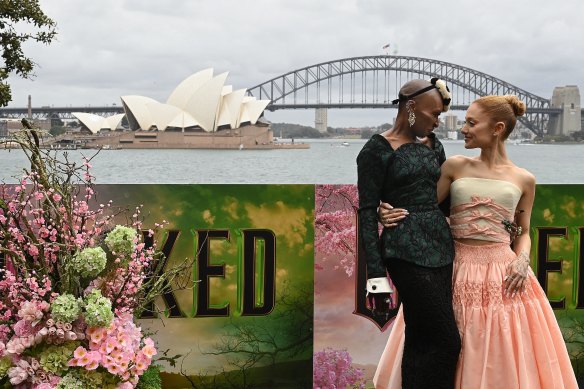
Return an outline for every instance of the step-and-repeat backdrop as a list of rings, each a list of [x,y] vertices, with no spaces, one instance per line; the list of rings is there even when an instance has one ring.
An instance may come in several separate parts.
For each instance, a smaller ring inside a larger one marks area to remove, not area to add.
[[[165,387],[183,387],[310,388],[314,379],[325,381],[343,373],[348,383],[370,382],[391,328],[391,317],[386,321],[373,321],[364,305],[364,285],[366,278],[363,267],[357,266],[359,254],[356,230],[357,189],[351,185],[97,185],[98,199],[106,199],[130,209],[143,203],[144,228],[152,228],[158,223],[164,224],[154,239],[166,255],[166,268],[175,264],[190,264],[184,274],[173,281],[178,290],[160,298],[140,322],[144,331],[151,333],[157,342]],[[563,331],[578,376],[584,375],[584,263],[584,185],[538,185],[531,221],[532,267],[549,298]]]

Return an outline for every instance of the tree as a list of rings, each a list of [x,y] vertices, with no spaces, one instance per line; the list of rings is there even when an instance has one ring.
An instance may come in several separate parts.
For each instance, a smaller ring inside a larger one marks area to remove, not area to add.
[[[227,365],[232,368],[231,372],[235,372],[239,374],[229,374],[224,365],[222,375],[230,387],[244,389],[261,386],[252,378],[251,369],[260,366],[270,366],[271,374],[278,374],[278,369],[274,366],[280,361],[307,358],[306,354],[311,351],[313,338],[313,293],[311,285],[298,283],[293,290],[285,280],[277,301],[279,308],[266,317],[256,318],[248,318],[238,321],[232,320],[226,325],[223,333],[211,351],[203,352],[203,355],[224,355]],[[302,381],[305,377],[300,371],[293,379]],[[274,379],[274,377],[264,377],[264,379]],[[279,377],[281,381],[286,377]]]
[[[352,358],[347,350],[335,350],[330,348],[327,348],[314,354],[313,365],[313,387],[322,389],[335,388],[365,388],[364,372],[360,369],[356,368],[352,366]]]
[[[355,268],[357,242],[356,237],[356,223],[358,203],[357,187],[353,185],[318,185],[316,189],[315,230],[315,248],[324,255],[324,260],[333,259],[335,269],[342,268],[348,276],[352,275]],[[320,263],[315,263],[315,269],[319,271],[323,268]]]
[[[16,73],[19,77],[31,79],[34,75],[33,71],[36,65],[33,60],[25,55],[22,47],[23,43],[29,40],[46,44],[50,44],[56,35],[56,23],[42,11],[37,0],[0,0],[0,40],[3,62],[0,68],[0,106],[5,106],[11,101],[12,95],[10,86],[6,81],[11,73]],[[25,30],[27,32],[20,32],[16,29]]]

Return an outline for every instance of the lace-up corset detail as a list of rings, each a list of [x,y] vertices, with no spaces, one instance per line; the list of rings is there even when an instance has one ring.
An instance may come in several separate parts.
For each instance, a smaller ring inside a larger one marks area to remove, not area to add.
[[[503,224],[503,220],[513,221],[516,207],[522,193],[519,187],[509,181],[479,178],[464,177],[456,180],[451,184],[451,203],[450,224],[453,238],[466,238],[500,242],[510,242],[510,235]]]

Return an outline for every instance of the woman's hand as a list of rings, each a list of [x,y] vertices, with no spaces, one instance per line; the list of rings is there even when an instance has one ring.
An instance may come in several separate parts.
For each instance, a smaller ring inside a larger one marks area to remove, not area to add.
[[[402,208],[393,208],[390,204],[382,202],[378,208],[378,219],[384,227],[395,227],[399,224],[397,223],[402,220],[409,214],[407,210]]]
[[[514,297],[516,293],[525,291],[529,268],[530,260],[528,255],[525,251],[521,251],[517,258],[508,265],[506,271],[506,275],[504,279],[504,293],[506,297]]]

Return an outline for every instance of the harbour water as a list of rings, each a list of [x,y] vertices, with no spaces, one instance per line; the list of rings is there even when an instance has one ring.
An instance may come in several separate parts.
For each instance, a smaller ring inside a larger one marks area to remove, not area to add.
[[[183,184],[214,183],[334,184],[355,184],[357,179],[355,158],[366,140],[356,139],[311,139],[302,141],[310,144],[310,149],[292,150],[178,150],[174,149],[142,150],[102,150],[92,161],[93,173],[97,178],[95,183],[179,183]],[[584,183],[584,145],[516,144],[508,143],[507,148],[509,156],[516,164],[529,170],[536,176],[538,183]],[[20,150],[0,150],[0,181],[15,182],[15,176],[21,175],[22,169],[28,166],[26,158]],[[443,141],[447,156],[459,154],[470,156],[478,155],[478,150],[466,150],[462,141]],[[68,152],[71,159],[81,161],[81,155],[92,156],[96,150],[76,150]]]

